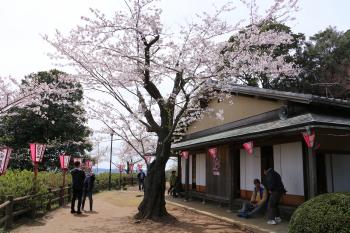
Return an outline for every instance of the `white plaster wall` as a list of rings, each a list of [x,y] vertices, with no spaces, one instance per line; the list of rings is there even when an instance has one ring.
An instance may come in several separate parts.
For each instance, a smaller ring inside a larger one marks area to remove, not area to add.
[[[350,192],[350,184],[349,179],[350,175],[350,171],[349,167],[350,163],[350,154],[333,154],[331,155],[327,155],[328,159],[326,159],[327,177],[328,184],[327,184],[329,193],[330,192]],[[333,181],[333,186],[332,184]]]
[[[206,186],[206,154],[202,153],[203,154],[196,154],[196,185]]]
[[[283,182],[287,191],[287,194],[298,195],[304,195],[304,189],[303,166],[303,159],[302,146],[301,142],[295,142],[291,143],[274,145],[273,149],[274,153],[274,170],[280,174]]]
[[[255,178],[261,179],[261,156],[260,147],[254,147],[254,151],[253,155],[250,155],[243,149],[240,150],[240,185],[241,190],[248,190],[252,191],[254,190],[254,186],[253,181]]]

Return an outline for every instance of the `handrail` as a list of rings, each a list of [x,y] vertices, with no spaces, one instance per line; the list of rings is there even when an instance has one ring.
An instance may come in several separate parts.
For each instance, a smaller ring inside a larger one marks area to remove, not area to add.
[[[9,206],[10,202],[11,201],[5,201],[4,203],[0,204],[0,210],[6,208],[8,204]]]

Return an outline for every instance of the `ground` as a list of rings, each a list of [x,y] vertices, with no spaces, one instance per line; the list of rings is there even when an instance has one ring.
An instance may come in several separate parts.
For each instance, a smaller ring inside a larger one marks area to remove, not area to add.
[[[67,207],[58,209],[49,213],[42,218],[33,221],[27,220],[22,224],[10,232],[19,233],[51,233],[62,232],[66,233],[71,232],[123,232],[127,233],[142,232],[197,232],[214,233],[219,232],[240,233],[242,232],[229,223],[222,221],[187,210],[183,208],[167,204],[167,208],[170,214],[177,218],[170,221],[161,222],[145,221],[136,221],[133,217],[137,210],[137,206],[142,199],[142,193],[135,191],[107,191],[94,195],[94,205],[95,211],[91,212],[85,212],[81,215],[72,215],[68,206]]]

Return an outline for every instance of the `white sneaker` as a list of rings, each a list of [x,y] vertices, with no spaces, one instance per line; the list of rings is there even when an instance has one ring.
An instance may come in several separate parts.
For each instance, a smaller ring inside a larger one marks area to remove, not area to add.
[[[277,224],[275,220],[269,220],[268,219],[267,224],[272,225],[276,225]]]
[[[280,217],[276,217],[275,220],[276,223],[281,223],[282,221],[282,219]]]

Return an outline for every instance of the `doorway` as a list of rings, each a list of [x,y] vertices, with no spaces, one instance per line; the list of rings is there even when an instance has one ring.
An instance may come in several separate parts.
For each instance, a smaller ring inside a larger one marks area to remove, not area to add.
[[[196,190],[196,163],[197,165],[196,160],[196,154],[193,154],[192,157],[192,190]]]
[[[274,168],[273,151],[273,146],[261,146],[261,175],[262,181],[263,183],[264,173],[265,168],[266,170],[270,168]]]

